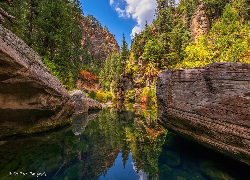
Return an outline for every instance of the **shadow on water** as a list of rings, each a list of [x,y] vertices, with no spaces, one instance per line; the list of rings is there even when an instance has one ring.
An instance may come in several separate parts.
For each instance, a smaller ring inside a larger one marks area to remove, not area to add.
[[[249,175],[250,170],[249,166],[248,166],[216,152],[194,142],[185,139],[170,132],[168,132],[165,142],[162,148],[162,152],[160,156],[158,165],[159,169],[159,180],[176,180],[178,179],[203,180],[248,180],[250,176]]]
[[[77,179],[91,180],[96,179],[120,179],[166,179],[177,180],[192,179],[246,179],[249,171],[249,167],[207,149],[164,130],[156,121],[156,111],[140,109],[121,110],[113,109],[99,111],[88,114],[80,114],[72,116],[72,125],[68,125],[55,130],[14,138],[3,139],[0,143],[0,180],[11,179]]]

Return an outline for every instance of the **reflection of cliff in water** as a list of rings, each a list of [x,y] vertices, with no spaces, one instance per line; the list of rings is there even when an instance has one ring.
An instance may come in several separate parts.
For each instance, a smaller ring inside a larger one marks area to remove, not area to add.
[[[212,150],[202,146],[194,142],[192,142],[174,134],[169,132],[166,137],[165,143],[164,143],[161,154],[160,153],[158,168],[159,166],[159,180],[175,180],[179,179],[216,180],[249,180],[249,167],[242,163],[238,162]]]
[[[152,133],[153,126],[150,125],[150,121],[145,117],[130,111],[125,111],[119,112],[114,109],[110,111],[106,110],[95,114],[84,114],[73,116],[72,123],[72,127],[69,125],[56,130],[12,139],[2,139],[6,142],[0,144],[0,152],[1,156],[0,165],[0,179],[10,179],[10,172],[46,172],[46,177],[39,177],[39,179],[82,179],[87,180],[98,179],[108,173],[108,171],[113,165],[120,152],[124,168],[129,161],[129,156],[132,155],[134,170],[139,174],[143,172],[147,175],[148,179],[155,179],[158,170],[157,166],[158,162],[158,156],[161,150],[162,141],[165,136],[157,136],[154,140],[148,136]],[[17,179],[35,179],[36,177],[28,175],[26,176],[18,176]]]
[[[71,125],[53,131],[30,135],[30,136],[5,139],[0,139],[5,143],[0,143],[0,152],[1,156],[0,165],[0,180],[11,179],[10,172],[25,172],[46,173],[46,177],[39,177],[39,179],[86,179],[97,179],[107,171],[112,166],[120,151],[117,147],[113,147],[98,129],[98,119],[91,121],[88,121],[99,115],[98,114],[92,114],[88,116],[77,116],[76,122],[80,122],[80,130],[74,131],[80,133],[85,127],[85,130],[78,136],[72,133]],[[13,177],[19,179],[35,179],[36,177],[29,174],[25,176],[19,176]]]

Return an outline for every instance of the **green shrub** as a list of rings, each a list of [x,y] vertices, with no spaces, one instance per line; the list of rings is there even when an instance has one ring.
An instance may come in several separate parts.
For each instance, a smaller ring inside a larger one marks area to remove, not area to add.
[[[96,100],[100,102],[103,102],[105,98],[105,93],[98,91],[96,94]]]
[[[142,92],[139,97],[140,97],[140,102],[143,103],[148,103],[146,104],[153,108],[154,106],[155,108],[157,104],[156,89],[156,85],[152,85],[149,89],[149,87],[144,87],[142,91]]]
[[[56,76],[61,82],[61,78],[60,74],[57,69],[54,62],[50,61],[49,59],[45,57],[41,57],[41,59],[45,66],[48,67],[48,68],[52,73],[55,77]]]
[[[108,91],[108,92],[105,93],[105,99],[104,97],[105,101],[111,101],[113,97],[112,93]]]
[[[92,91],[89,93],[89,98],[94,99],[96,99],[96,92]]]
[[[150,106],[152,107],[156,107],[157,103],[156,90],[156,85],[152,85],[149,92],[150,98]]]
[[[128,103],[134,103],[135,101],[135,90],[127,90],[125,96],[125,102]]]

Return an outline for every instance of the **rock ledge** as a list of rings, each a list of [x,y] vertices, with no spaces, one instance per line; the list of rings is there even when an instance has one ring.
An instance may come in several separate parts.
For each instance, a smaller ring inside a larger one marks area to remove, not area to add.
[[[28,45],[9,30],[0,25],[0,115],[0,131],[8,128],[25,126],[32,124],[41,124],[45,122],[50,122],[61,121],[72,114],[74,110],[74,106],[66,90],[60,82],[42,62],[37,53],[28,46]]]
[[[181,70],[176,70],[164,71],[158,76],[157,87],[158,121],[166,128],[188,138],[215,150],[221,152],[249,165],[250,165],[250,64],[230,63],[217,62],[208,65],[202,68],[197,68]]]

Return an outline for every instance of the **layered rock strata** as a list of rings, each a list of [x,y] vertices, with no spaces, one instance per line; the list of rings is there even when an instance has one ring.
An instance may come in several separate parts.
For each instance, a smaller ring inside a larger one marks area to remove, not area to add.
[[[230,63],[225,63],[220,62],[210,64],[202,68],[198,68],[182,70],[163,71],[158,77],[157,86],[157,96],[158,120],[162,125],[168,129],[215,150],[223,153],[249,165],[250,165],[250,64]]]
[[[66,90],[60,82],[42,62],[38,54],[34,51],[23,41],[10,31],[0,25],[0,115],[0,128],[5,129],[9,127],[14,127],[32,123],[32,124],[46,121],[58,121],[63,120],[68,116],[72,114],[74,110],[74,105],[69,96]]]

